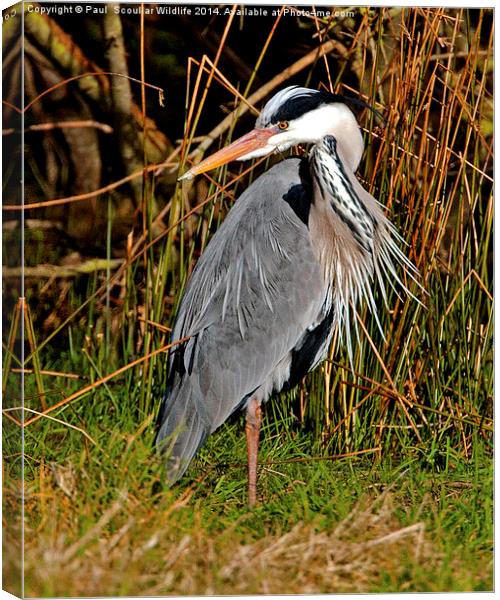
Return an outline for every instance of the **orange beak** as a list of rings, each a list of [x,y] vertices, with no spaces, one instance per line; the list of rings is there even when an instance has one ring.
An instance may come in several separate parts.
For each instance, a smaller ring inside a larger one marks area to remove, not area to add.
[[[266,148],[268,140],[280,131],[273,128],[266,128],[264,129],[255,129],[244,135],[226,147],[216,152],[198,164],[194,166],[179,178],[179,180],[190,179],[197,175],[226,164],[231,161],[236,160],[252,152]]]

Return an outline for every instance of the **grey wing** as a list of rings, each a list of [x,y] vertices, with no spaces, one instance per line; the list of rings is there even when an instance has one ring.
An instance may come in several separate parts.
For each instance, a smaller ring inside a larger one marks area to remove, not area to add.
[[[299,175],[299,159],[289,159],[273,167],[243,193],[207,247],[192,274],[180,307],[173,332],[173,340],[191,335],[190,340],[172,354],[170,362],[170,383],[160,420],[159,441],[171,437],[169,476],[172,480],[181,475],[205,438],[221,424],[253,393],[265,401],[274,389],[280,389],[289,377],[291,354],[306,332],[316,325],[323,309],[326,292],[323,276],[310,239],[306,221],[301,213],[302,208],[289,201],[296,189],[307,204]]]

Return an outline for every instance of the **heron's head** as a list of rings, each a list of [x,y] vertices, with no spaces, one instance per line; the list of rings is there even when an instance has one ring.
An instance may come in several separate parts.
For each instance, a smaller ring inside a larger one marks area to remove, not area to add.
[[[224,148],[220,150],[186,172],[180,179],[188,179],[234,160],[246,160],[284,151],[295,145],[302,143],[316,143],[328,135],[332,135],[336,138],[339,149],[349,167],[355,171],[361,159],[363,148],[363,140],[359,126],[353,113],[347,105],[356,104],[372,108],[362,101],[357,99],[306,88],[291,86],[275,94],[263,108],[254,129]]]

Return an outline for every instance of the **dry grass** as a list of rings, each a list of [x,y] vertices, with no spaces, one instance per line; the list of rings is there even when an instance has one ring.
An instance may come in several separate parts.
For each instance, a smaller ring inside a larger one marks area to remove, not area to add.
[[[368,470],[360,464],[354,471],[349,465],[327,466],[299,465],[287,474],[285,489],[273,482],[282,482],[288,471],[260,475],[268,496],[261,506],[250,512],[233,487],[245,485],[234,471],[221,482],[217,476],[207,483],[207,469],[188,487],[151,495],[149,483],[134,481],[137,466],[126,460],[132,476],[128,486],[116,492],[116,481],[123,481],[123,466],[103,469],[98,482],[90,465],[62,464],[40,465],[38,483],[26,489],[25,568],[25,596],[44,597],[130,595],[134,596],[323,593],[360,593],[390,591],[466,591],[491,589],[491,504],[487,500],[491,491],[488,475],[478,471],[475,476],[446,474],[442,477],[418,471],[416,465],[400,472],[381,467]],[[19,519],[3,524],[13,544],[4,555],[4,583],[9,589],[20,557]],[[14,494],[6,494],[6,508],[14,498]],[[129,437],[126,444],[132,449],[134,442]],[[148,472],[147,461],[138,460]]]
[[[380,584],[380,577],[389,573],[396,580],[413,565],[432,560],[435,568],[439,559],[421,521],[403,528],[394,515],[391,496],[387,493],[370,502],[367,497],[355,507],[350,514],[327,531],[318,531],[314,523],[298,523],[284,534],[270,534],[258,540],[249,538],[238,526],[251,516],[244,515],[231,526],[220,531],[208,532],[203,526],[189,534],[178,530],[177,512],[184,508],[189,497],[175,503],[166,511],[144,512],[133,498],[117,500],[82,537],[73,542],[73,516],[70,500],[53,489],[49,503],[57,508],[50,517],[50,508],[45,515],[48,519],[39,530],[27,529],[26,582],[28,595],[81,596],[96,596],[112,594],[151,595],[321,593],[367,592]]]

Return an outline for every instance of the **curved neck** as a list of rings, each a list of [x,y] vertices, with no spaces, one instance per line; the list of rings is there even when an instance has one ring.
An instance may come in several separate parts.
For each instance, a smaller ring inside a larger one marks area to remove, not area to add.
[[[330,128],[328,133],[335,138],[336,144],[335,151],[336,157],[340,156],[341,162],[354,173],[357,169],[361,160],[364,149],[364,143],[362,134],[355,117],[351,110],[346,106],[341,104],[331,105],[336,111],[334,125]]]
[[[346,170],[350,168],[354,171],[355,158],[339,154],[339,143],[335,136],[327,135],[314,148],[310,159],[311,173],[322,198],[331,208],[340,221],[344,224],[361,251],[365,252],[371,256],[373,249],[374,230],[375,226],[373,217],[356,192]]]

